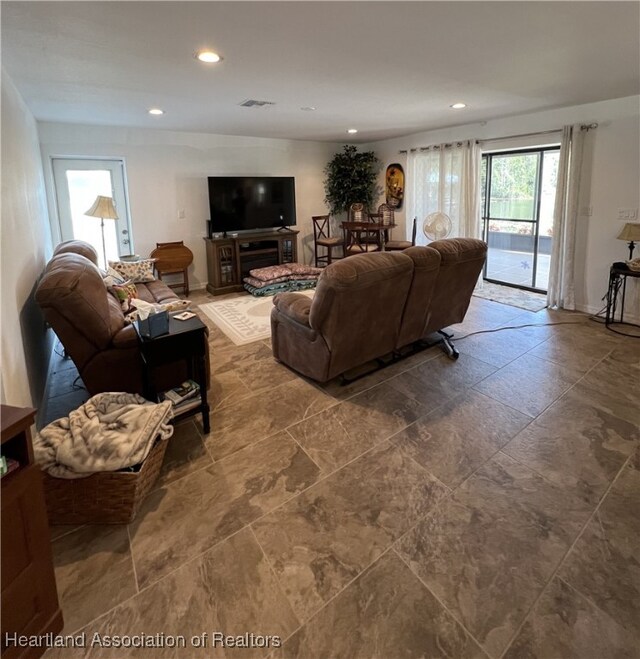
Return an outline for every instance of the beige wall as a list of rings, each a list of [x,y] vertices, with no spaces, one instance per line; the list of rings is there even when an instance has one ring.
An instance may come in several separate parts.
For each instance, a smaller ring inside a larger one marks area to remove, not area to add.
[[[362,145],[375,151],[383,162],[383,171],[391,162],[400,162],[406,170],[406,155],[400,155],[398,151],[452,140],[497,138],[517,134],[557,129],[567,124],[598,122],[598,129],[589,132],[586,140],[583,174],[584,184],[579,205],[582,210],[591,209],[591,216],[583,212],[578,218],[576,253],[576,302],[580,310],[593,313],[598,311],[604,303],[600,300],[607,290],[608,270],[612,262],[628,258],[628,251],[624,243],[615,238],[625,222],[618,219],[618,208],[640,208],[640,96],[630,97],[494,120],[481,124],[468,124]],[[629,319],[640,321],[640,287],[635,279],[629,282],[627,297]],[[402,212],[399,217],[402,228],[395,231],[404,232],[405,218]]]
[[[297,227],[301,232],[299,239],[300,260],[311,262],[313,242],[311,216],[325,212],[323,182],[323,168],[340,146],[328,143],[230,136],[146,129],[126,129],[113,127],[42,123],[39,127],[42,154],[49,195],[51,217],[57,218],[57,210],[53,201],[50,158],[54,156],[116,157],[125,159],[135,250],[137,254],[148,255],[157,242],[182,240],[194,251],[194,264],[190,272],[192,288],[206,284],[206,259],[203,238],[209,216],[207,177],[218,175],[241,175],[296,176]],[[185,218],[179,218],[182,210]]]
[[[51,332],[46,332],[43,319],[33,299],[33,289],[51,251],[50,229],[36,123],[10,78],[2,70],[1,171],[2,181],[1,218],[1,345],[2,403],[20,406],[39,406],[47,374],[51,343]]]

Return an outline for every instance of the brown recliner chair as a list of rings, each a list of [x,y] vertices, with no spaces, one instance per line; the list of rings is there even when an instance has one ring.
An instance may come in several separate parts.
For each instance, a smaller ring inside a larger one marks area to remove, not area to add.
[[[463,321],[471,300],[472,295],[481,273],[487,256],[487,244],[481,240],[468,238],[441,239],[430,243],[429,247],[439,252],[441,260],[427,322],[423,332],[423,339],[437,331],[441,336],[445,349],[450,356],[457,358],[458,354],[450,340],[452,335],[444,331],[445,328]]]
[[[391,354],[397,355],[405,348],[422,342],[434,332],[440,332],[448,355],[457,358],[457,353],[443,328],[462,321],[486,257],[486,243],[471,239],[453,239],[433,242],[427,247],[413,247],[402,252],[387,252],[358,255],[328,266],[319,278],[316,294],[313,300],[296,293],[276,295],[271,317],[273,354],[275,358],[312,379],[323,382],[371,360]]]
[[[123,391],[143,394],[143,366],[136,333],[132,325],[125,324],[124,315],[119,302],[106,288],[97,265],[97,255],[92,246],[82,241],[69,241],[58,246],[46,268],[37,287],[35,297],[47,320],[76,366],[89,393],[94,394],[107,391]],[[178,298],[161,280],[136,285],[139,297],[150,302],[167,302]],[[179,362],[156,372],[158,389],[165,389],[178,384],[188,377],[186,364]]]
[[[398,339],[402,314],[413,276],[413,261],[406,254],[378,252],[365,255],[354,256],[334,263],[327,267],[320,276],[313,300],[296,292],[276,295],[271,317],[273,354],[275,358],[302,374],[320,382],[326,381],[358,365],[393,351]]]
[[[398,350],[423,339],[431,310],[431,304],[440,270],[441,255],[438,251],[429,247],[411,247],[401,252],[412,259],[414,266],[414,271],[410,289],[405,306],[403,310],[400,331],[395,348]]]

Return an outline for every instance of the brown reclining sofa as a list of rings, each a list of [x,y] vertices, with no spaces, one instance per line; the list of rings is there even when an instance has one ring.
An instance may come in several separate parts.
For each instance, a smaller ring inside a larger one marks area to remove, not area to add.
[[[107,391],[121,391],[143,394],[143,367],[137,336],[133,326],[125,323],[120,303],[106,288],[97,265],[97,253],[91,245],[83,241],[73,240],[58,245],[38,284],[35,297],[47,320],[75,364],[86,387],[91,395]],[[174,292],[160,280],[136,284],[139,297],[150,303],[166,303],[178,299]],[[183,361],[159,369],[155,375],[157,388],[164,389],[177,385],[187,377],[187,367]]]
[[[380,252],[353,256],[334,263],[327,267],[320,276],[313,300],[297,292],[276,295],[271,316],[273,353],[275,358],[313,380],[324,382],[372,360],[394,353],[464,319],[474,289],[486,258],[487,244],[477,239],[458,238],[435,241],[427,247],[412,247],[401,252]],[[449,354],[457,355],[448,342]]]

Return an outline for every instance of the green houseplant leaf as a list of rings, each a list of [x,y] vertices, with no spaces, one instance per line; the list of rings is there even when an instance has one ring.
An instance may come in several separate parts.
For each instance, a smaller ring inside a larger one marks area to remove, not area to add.
[[[380,162],[375,153],[371,151],[365,152],[358,152],[357,147],[352,145],[344,145],[342,152],[337,152],[325,168],[325,201],[329,207],[331,214],[335,215],[347,211],[352,203],[362,202],[371,209],[381,191],[377,183],[378,174],[380,167]]]

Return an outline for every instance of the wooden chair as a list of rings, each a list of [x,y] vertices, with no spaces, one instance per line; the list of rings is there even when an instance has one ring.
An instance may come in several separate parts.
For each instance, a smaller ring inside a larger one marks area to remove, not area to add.
[[[334,259],[343,257],[333,257],[333,249],[337,247],[344,247],[344,240],[340,238],[330,236],[330,215],[323,215],[321,216],[312,216],[314,232],[314,244],[315,266],[319,268],[321,264],[326,265],[330,265]],[[326,254],[319,255],[319,247],[326,247]]]
[[[167,284],[170,288],[184,288],[185,296],[189,295],[188,267],[193,261],[193,254],[191,250],[184,245],[183,241],[176,242],[157,243],[156,248],[151,252],[150,257],[156,259],[154,266],[159,280],[164,275],[182,274],[183,278],[182,282]]]
[[[412,237],[411,241],[403,240],[405,241],[400,240],[396,241],[391,240],[386,243],[385,246],[386,251],[401,251],[410,247],[415,246],[416,241],[417,225],[417,217],[414,217],[413,222],[412,233]]]
[[[379,232],[374,234],[366,229],[368,222],[347,222],[345,225],[345,255],[348,256],[381,250],[380,249],[379,238]]]

